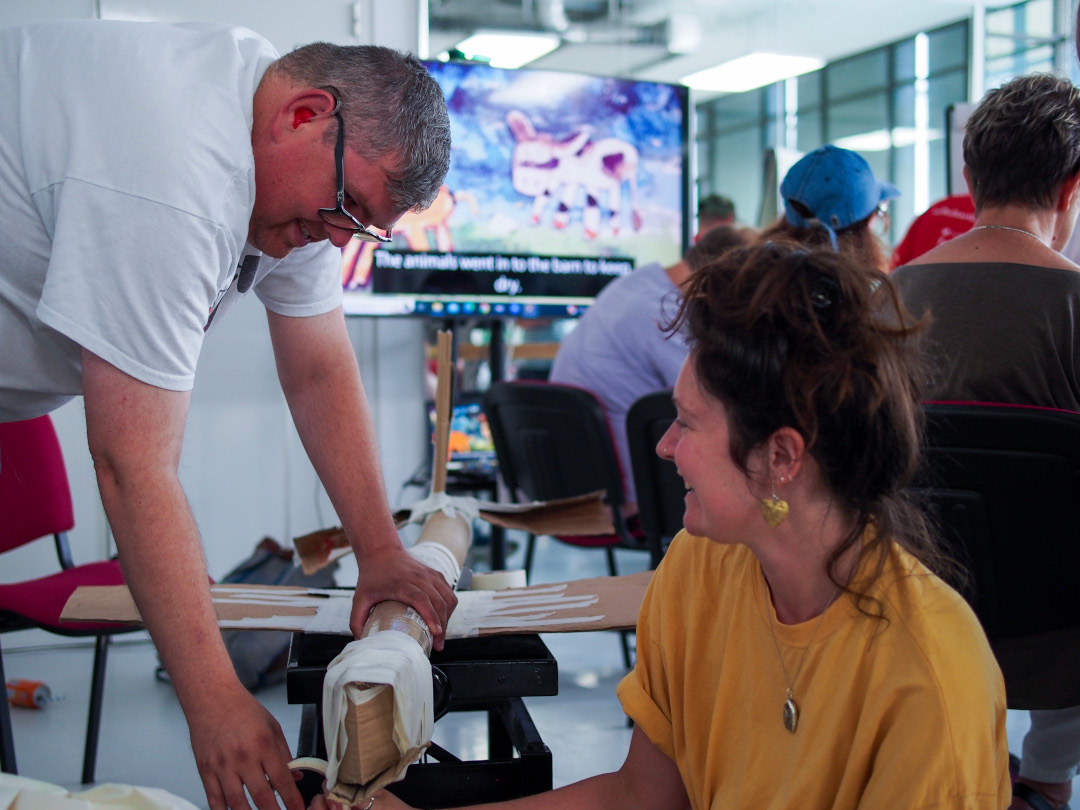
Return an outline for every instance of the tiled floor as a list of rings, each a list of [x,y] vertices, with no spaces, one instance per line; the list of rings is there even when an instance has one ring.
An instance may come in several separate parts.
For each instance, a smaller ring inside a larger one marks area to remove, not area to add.
[[[154,679],[156,656],[149,642],[130,635],[113,644],[110,654],[97,774],[99,780],[163,788],[204,808],[207,804],[189,746],[185,722],[171,686]],[[545,640],[559,664],[559,696],[527,699],[528,708],[544,741],[553,752],[554,781],[557,786],[620,766],[631,735],[613,691],[624,672],[617,633],[598,633],[545,635]],[[83,749],[92,647],[4,651],[6,677],[44,680],[61,699],[40,710],[13,709],[13,727],[20,774],[77,789]],[[603,555],[540,539],[533,582],[557,581],[604,574]],[[479,713],[448,714],[435,725],[435,741],[464,759],[485,758],[486,718]],[[300,709],[287,703],[283,684],[258,693],[282,725],[286,738],[294,745],[299,733]],[[1008,729],[1012,751],[1017,751],[1028,721],[1025,712],[1009,712]],[[644,568],[643,555],[628,554],[619,558],[625,574]],[[5,635],[5,648],[17,647],[18,634]],[[520,564],[520,550],[509,558],[509,565]],[[1080,778],[1075,783],[1075,794],[1080,797]]]

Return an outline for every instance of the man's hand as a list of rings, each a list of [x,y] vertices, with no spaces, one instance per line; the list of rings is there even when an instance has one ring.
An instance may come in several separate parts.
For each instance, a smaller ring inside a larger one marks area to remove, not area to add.
[[[303,445],[341,520],[361,568],[351,620],[351,631],[359,636],[372,606],[380,601],[395,600],[414,607],[433,633],[434,649],[441,649],[447,620],[457,599],[442,576],[406,553],[395,530],[385,493],[372,422],[341,308],[333,312],[311,317],[288,317],[268,311],[268,320],[281,384]]]
[[[288,769],[291,754],[279,724],[260,702],[237,682],[236,688],[207,701],[189,712],[188,717],[192,748],[211,810],[249,810],[250,805],[244,791],[245,786],[258,810],[279,810],[276,792],[287,810],[304,810],[304,802],[296,786],[297,776]]]
[[[440,573],[413,558],[401,544],[384,546],[376,550],[364,552],[358,561],[360,571],[354,596],[350,627],[354,635],[359,637],[372,607],[379,602],[393,600],[412,606],[421,616],[433,634],[433,646],[435,650],[442,650],[448,619],[458,601],[451,587]]]

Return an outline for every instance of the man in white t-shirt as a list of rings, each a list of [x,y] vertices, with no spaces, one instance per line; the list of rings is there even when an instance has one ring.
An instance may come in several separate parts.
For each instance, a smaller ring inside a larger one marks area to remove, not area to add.
[[[74,396],[84,395],[88,439],[104,504],[130,588],[176,687],[211,810],[248,808],[244,787],[261,810],[277,808],[276,790],[289,810],[304,808],[286,764],[291,754],[277,722],[237,680],[216,625],[198,531],[176,474],[195,367],[204,334],[249,289],[265,304],[281,384],[303,443],[362,562],[351,623],[358,633],[372,604],[391,598],[414,606],[434,632],[438,649],[455,597],[441,576],[406,554],[393,525],[380,473],[373,428],[341,308],[340,249],[350,238],[384,239],[361,223],[388,231],[404,212],[429,206],[449,167],[449,121],[440,89],[417,60],[386,48],[311,45],[279,58],[267,41],[244,29],[218,25],[69,21],[0,30],[0,95],[7,105],[0,131],[0,422],[27,419],[50,411]]]

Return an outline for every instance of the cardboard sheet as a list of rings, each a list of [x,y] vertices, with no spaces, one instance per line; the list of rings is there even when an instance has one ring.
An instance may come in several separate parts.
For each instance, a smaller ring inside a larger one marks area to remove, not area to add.
[[[538,534],[571,535],[595,535],[612,534],[614,530],[609,513],[603,502],[604,492],[599,491],[579,496],[551,501],[522,504],[507,504],[473,500],[479,510],[479,516],[491,524]],[[342,529],[337,527],[320,530],[293,540],[305,573],[311,573],[352,551]],[[410,521],[411,509],[397,511],[394,516],[398,529]]]
[[[477,626],[474,632],[459,632],[448,637],[544,632],[574,632],[614,629],[634,629],[637,616],[652,571],[616,577],[599,577],[552,584],[543,584],[484,593],[493,608],[487,612],[501,614],[500,626]],[[229,629],[265,629],[314,632],[334,632],[349,636],[348,619],[352,601],[352,590],[319,590],[294,587],[247,585],[214,585],[211,590],[220,625]],[[141,619],[127,586],[78,587],[61,614],[61,621],[94,621],[139,624]],[[535,608],[526,608],[519,621],[514,620],[515,609],[507,609],[523,599],[539,601]],[[471,592],[462,592],[463,605]],[[556,594],[558,599],[549,603],[549,594]]]

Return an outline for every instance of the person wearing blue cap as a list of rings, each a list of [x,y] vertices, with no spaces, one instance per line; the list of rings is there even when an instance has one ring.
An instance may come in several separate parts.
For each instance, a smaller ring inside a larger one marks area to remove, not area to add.
[[[760,234],[759,243],[787,238],[811,247],[831,247],[834,251],[849,255],[866,264],[884,271],[889,269],[888,253],[871,226],[887,217],[887,202],[900,196],[900,190],[890,183],[877,179],[865,159],[855,152],[832,145],[825,145],[807,154],[792,166],[781,183],[780,192],[784,202],[784,216]]]

